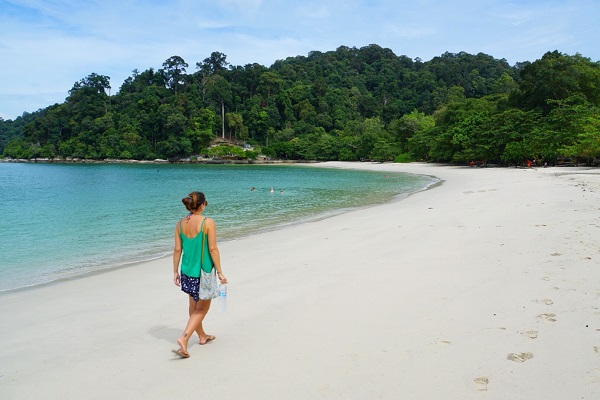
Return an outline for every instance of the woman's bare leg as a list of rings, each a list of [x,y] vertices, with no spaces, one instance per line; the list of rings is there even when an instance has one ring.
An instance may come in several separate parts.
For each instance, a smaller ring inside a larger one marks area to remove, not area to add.
[[[194,331],[196,331],[200,337],[201,344],[206,341],[208,336],[204,331],[202,326],[202,322],[210,307],[211,300],[200,300],[196,303],[190,296],[190,305],[189,310],[191,311],[189,319],[185,329],[181,337],[177,341],[183,353],[187,355],[187,348],[189,340]],[[194,307],[192,308],[192,302]]]
[[[206,344],[206,342],[216,338],[212,335],[207,335],[203,329],[202,323],[204,318],[208,312],[210,308],[211,302],[210,300],[200,300],[199,302],[195,302],[193,298],[189,296],[189,316],[191,317],[194,312],[199,308],[198,312],[203,315],[198,327],[195,331],[198,335],[201,345]]]

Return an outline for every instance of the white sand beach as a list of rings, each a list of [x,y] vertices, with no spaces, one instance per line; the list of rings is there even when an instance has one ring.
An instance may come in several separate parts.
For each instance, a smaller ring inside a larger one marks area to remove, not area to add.
[[[187,320],[187,299],[172,282],[172,266],[169,258],[0,295],[0,399],[457,399],[600,399],[600,170],[581,168],[473,168],[420,164],[334,163],[318,165],[433,175],[444,182],[404,199],[238,240],[220,243],[223,269],[230,281],[227,313],[218,313],[214,304],[205,321],[205,330],[218,338],[205,346],[191,344],[189,359],[177,359],[171,352]]]

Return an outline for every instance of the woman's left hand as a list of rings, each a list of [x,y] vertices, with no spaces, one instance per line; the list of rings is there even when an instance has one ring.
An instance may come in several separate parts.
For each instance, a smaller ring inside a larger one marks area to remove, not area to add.
[[[178,272],[174,274],[174,281],[175,285],[179,287],[180,285],[180,276],[179,272]]]

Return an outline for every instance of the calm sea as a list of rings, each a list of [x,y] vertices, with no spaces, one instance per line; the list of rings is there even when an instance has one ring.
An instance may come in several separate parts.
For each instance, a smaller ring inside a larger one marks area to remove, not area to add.
[[[409,175],[335,169],[296,165],[214,165],[48,164],[0,163],[0,291],[35,285],[103,269],[161,257],[171,253],[173,244],[173,230],[177,220],[187,214],[180,200],[193,190],[204,191],[209,203],[204,214],[216,220],[220,241],[231,240],[262,231],[333,215],[354,208],[388,201],[397,195],[415,192],[435,182],[432,178]]]

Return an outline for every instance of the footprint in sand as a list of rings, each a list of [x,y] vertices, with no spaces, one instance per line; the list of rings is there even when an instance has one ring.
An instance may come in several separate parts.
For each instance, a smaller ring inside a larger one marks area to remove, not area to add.
[[[546,313],[538,315],[538,318],[541,319],[551,322],[556,322],[556,315],[552,313]]]
[[[588,374],[587,379],[590,382],[595,383],[599,383],[600,381],[600,368],[596,368],[586,373]]]
[[[492,327],[483,329],[484,331],[493,330],[506,330],[506,327],[503,327],[500,326],[496,327]]]
[[[531,301],[533,302],[546,304],[544,305],[552,305],[553,303],[554,302],[550,299],[546,299],[538,300],[540,299],[536,299]]]
[[[447,340],[441,340],[434,342],[430,343],[430,346],[447,346],[451,345],[451,341]]]
[[[508,354],[507,359],[512,361],[521,363],[526,361],[534,357],[533,353],[527,352],[523,352],[525,353],[512,353]]]
[[[475,377],[477,378],[473,378],[473,380],[477,386],[478,391],[487,391],[487,387],[489,382],[489,379],[486,377]]]
[[[520,333],[523,335],[525,335],[532,339],[536,339],[538,336],[538,331],[536,330],[531,330],[527,331],[521,331]]]

